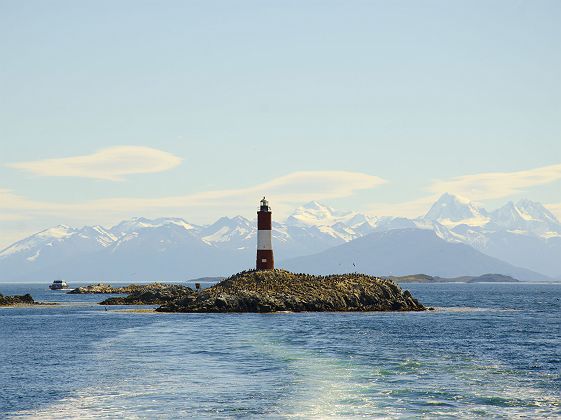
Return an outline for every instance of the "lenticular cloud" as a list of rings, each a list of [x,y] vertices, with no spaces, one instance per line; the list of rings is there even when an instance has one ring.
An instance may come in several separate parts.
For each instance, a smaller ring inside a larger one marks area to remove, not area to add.
[[[162,172],[173,168],[181,164],[181,159],[171,153],[148,147],[134,146],[118,146],[100,150],[92,154],[61,158],[15,163],[8,165],[13,168],[27,171],[40,176],[53,176],[78,177],[117,181],[123,180],[125,176],[133,174],[152,173]]]

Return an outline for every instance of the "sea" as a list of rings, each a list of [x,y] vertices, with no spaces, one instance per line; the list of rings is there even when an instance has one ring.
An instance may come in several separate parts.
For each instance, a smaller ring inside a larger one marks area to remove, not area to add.
[[[6,295],[31,293],[36,300],[60,303],[55,306],[0,308],[0,418],[130,418],[134,419],[219,418],[282,419],[369,418],[451,418],[561,418],[561,284],[455,284],[405,284],[401,285],[434,311],[415,313],[303,313],[253,314],[159,314],[148,310],[154,307],[106,307],[96,304],[105,296],[68,294],[48,290],[45,284],[0,284],[0,292]]]

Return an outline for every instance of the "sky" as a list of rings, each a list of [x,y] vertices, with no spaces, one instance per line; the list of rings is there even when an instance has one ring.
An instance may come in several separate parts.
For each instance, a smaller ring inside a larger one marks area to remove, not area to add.
[[[286,217],[292,209],[313,199],[340,209],[383,215],[421,216],[444,191],[463,196],[492,209],[523,197],[543,203],[561,219],[561,2],[556,0],[384,1],[244,1],[60,1],[0,0],[0,248],[49,226],[98,224],[109,226],[129,217],[182,217],[192,223],[208,223],[223,215],[254,217],[260,197],[267,195],[278,218]]]

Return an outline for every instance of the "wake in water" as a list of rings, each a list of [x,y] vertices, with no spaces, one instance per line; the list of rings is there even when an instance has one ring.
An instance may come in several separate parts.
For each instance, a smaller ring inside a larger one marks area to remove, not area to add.
[[[180,417],[246,417],[263,418],[389,417],[437,415],[462,418],[559,414],[560,395],[543,384],[556,378],[555,373],[534,372],[508,366],[481,343],[482,352],[474,353],[468,348],[476,343],[471,339],[435,342],[429,326],[439,322],[430,314],[420,317],[353,314],[296,314],[288,317],[284,315],[252,316],[223,315],[211,316],[172,316],[163,320],[150,316],[150,324],[121,331],[116,335],[93,344],[91,357],[84,363],[82,374],[91,376],[92,385],[75,389],[72,394],[44,408],[18,412],[15,416],[60,418],[135,417],[175,418]],[[455,311],[443,311],[436,316],[447,316]]]

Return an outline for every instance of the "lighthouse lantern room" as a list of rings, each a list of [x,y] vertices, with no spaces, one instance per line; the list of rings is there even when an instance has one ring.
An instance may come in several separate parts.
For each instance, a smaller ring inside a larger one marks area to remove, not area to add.
[[[264,196],[260,203],[260,208],[257,214],[258,218],[257,256],[256,265],[257,270],[270,270],[274,269],[274,260],[272,244],[272,213],[268,202]]]

